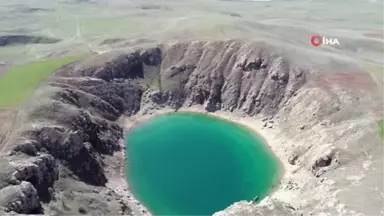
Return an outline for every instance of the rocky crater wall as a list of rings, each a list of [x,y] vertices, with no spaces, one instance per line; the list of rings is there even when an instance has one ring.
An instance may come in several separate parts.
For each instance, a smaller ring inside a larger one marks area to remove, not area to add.
[[[197,105],[207,112],[224,112],[239,113],[248,119],[265,117],[281,123],[279,132],[283,151],[290,163],[311,174],[310,178],[317,179],[325,173],[338,167],[343,156],[350,154],[347,150],[342,151],[329,140],[329,146],[315,144],[320,142],[311,135],[305,137],[304,132],[311,133],[307,128],[322,124],[333,125],[363,114],[356,113],[349,116],[340,116],[337,122],[324,123],[329,115],[335,115],[346,104],[337,94],[307,87],[313,72],[302,67],[287,54],[266,43],[260,42],[247,43],[235,40],[223,41],[193,41],[162,44],[156,47],[126,51],[117,51],[93,56],[84,61],[72,63],[62,68],[40,89],[44,94],[35,96],[21,112],[19,121],[8,139],[5,149],[10,151],[0,159],[5,168],[0,172],[0,204],[3,212],[59,214],[133,214],[130,208],[112,191],[106,189],[106,184],[111,180],[108,176],[111,166],[107,159],[122,150],[119,142],[123,137],[122,125],[118,121],[119,117],[152,114],[165,108],[176,110]],[[286,215],[298,215],[311,209],[313,204],[296,203],[296,207],[284,204],[285,199],[279,199],[276,205],[278,210]],[[229,215],[252,209],[256,212],[265,212],[267,207],[253,205],[235,210],[240,204],[223,212]],[[286,141],[300,138],[312,144],[302,144],[292,145]],[[311,187],[305,184],[309,187],[296,193],[306,196]],[[326,134],[319,134],[318,139],[325,139]],[[328,108],[328,103],[334,103],[334,107]],[[331,136],[340,139],[341,135]],[[283,187],[289,183],[283,182]],[[303,125],[304,120],[309,124]]]

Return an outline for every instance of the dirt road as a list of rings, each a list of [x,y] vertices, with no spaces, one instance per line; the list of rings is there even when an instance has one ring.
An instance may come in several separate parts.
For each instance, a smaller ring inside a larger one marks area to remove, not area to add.
[[[5,138],[7,134],[10,130],[14,122],[15,116],[16,118],[17,110],[15,109],[0,109],[0,152],[4,152],[2,151],[6,150],[5,145]]]

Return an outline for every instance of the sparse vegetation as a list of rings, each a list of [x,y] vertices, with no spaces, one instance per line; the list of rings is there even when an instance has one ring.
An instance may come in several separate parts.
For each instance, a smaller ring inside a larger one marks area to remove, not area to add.
[[[7,108],[12,107],[16,107],[22,103],[25,99],[29,97],[38,86],[44,80],[56,70],[62,66],[80,59],[84,57],[81,56],[72,56],[68,57],[64,57],[46,61],[36,62],[31,63],[24,65],[12,67],[5,75],[0,78],[0,107],[4,107]]]
[[[383,140],[384,138],[384,120],[380,120],[379,119],[378,124],[380,128],[380,134]]]

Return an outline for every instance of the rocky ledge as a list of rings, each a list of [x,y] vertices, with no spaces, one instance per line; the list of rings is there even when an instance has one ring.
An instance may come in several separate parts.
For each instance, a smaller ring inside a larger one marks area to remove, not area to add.
[[[296,61],[293,54],[262,42],[246,42],[235,40],[223,41],[191,41],[161,44],[155,47],[123,51],[116,51],[93,56],[84,61],[72,63],[58,70],[50,80],[38,90],[35,97],[21,110],[4,144],[0,175],[0,198],[1,214],[49,214],[68,215],[81,214],[104,215],[139,215],[130,204],[110,185],[125,178],[117,174],[123,165],[112,161],[123,149],[119,142],[123,137],[123,126],[118,119],[159,113],[164,109],[177,110],[197,106],[203,112],[237,114],[243,119],[264,121],[265,127],[274,138],[270,145],[285,164],[286,173],[277,191],[257,205],[242,201],[216,215],[353,215],[359,214],[364,215],[379,214],[382,207],[382,158],[382,147],[375,124],[377,106],[382,100],[371,92],[339,85],[324,86],[316,68],[303,67],[302,60]],[[371,194],[361,202],[356,194]]]
[[[0,47],[4,46],[8,46],[24,44],[52,44],[57,43],[61,41],[60,39],[53,38],[42,36],[21,35],[3,35],[1,36],[0,37]]]

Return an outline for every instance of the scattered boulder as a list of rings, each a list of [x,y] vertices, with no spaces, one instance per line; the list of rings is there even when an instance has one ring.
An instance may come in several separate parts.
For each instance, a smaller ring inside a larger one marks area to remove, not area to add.
[[[289,164],[294,165],[296,165],[296,162],[299,156],[298,154],[294,153],[290,156],[289,156],[288,160]]]
[[[316,177],[320,177],[323,174],[329,169],[333,168],[338,165],[339,165],[338,152],[337,153],[336,149],[332,148],[327,150],[316,157],[315,156],[315,160],[313,163],[311,167],[311,171]]]
[[[87,214],[87,212],[85,208],[83,207],[79,207],[78,212],[82,215],[83,215]]]
[[[19,214],[28,214],[32,212],[40,212],[41,207],[38,194],[36,190],[31,183],[26,181],[22,181],[20,185],[15,185],[3,188],[0,191],[0,205],[5,207],[9,213],[10,212],[13,211]]]

